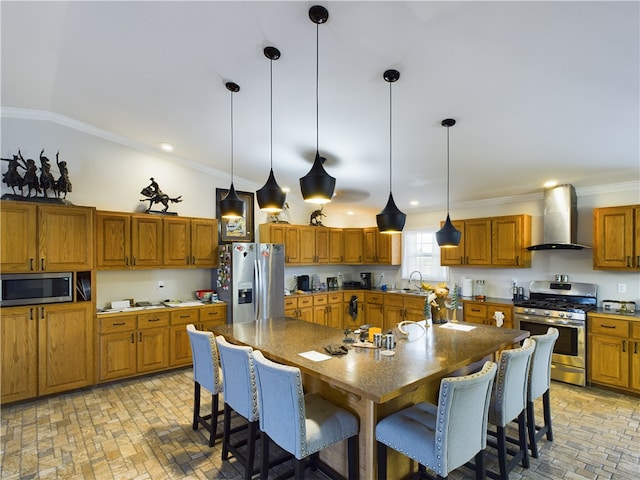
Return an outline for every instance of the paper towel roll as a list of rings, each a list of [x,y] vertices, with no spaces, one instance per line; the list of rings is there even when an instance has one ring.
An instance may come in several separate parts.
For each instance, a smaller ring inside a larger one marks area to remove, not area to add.
[[[463,278],[462,281],[462,289],[461,293],[463,297],[472,297],[473,295],[473,280],[469,278]]]

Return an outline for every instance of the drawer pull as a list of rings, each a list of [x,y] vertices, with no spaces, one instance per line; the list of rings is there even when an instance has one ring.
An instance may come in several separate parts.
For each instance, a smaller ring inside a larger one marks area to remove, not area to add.
[[[180,318],[190,318],[190,315],[181,315]]]
[[[600,324],[601,328],[614,329],[616,329],[616,326],[608,325],[604,324]]]
[[[471,308],[471,311],[476,312],[478,312],[479,314],[480,310],[479,308]]]
[[[115,323],[112,323],[112,326],[124,326],[125,324],[125,322],[119,322]]]
[[[156,318],[152,319],[148,319],[148,322],[156,322],[160,321],[160,318]]]

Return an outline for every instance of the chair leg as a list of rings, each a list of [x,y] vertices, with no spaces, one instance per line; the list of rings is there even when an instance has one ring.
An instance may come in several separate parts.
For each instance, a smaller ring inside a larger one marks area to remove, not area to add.
[[[224,407],[223,434],[223,441],[221,458],[223,461],[228,459],[229,453],[230,434],[231,418],[231,409],[225,401]]]
[[[348,480],[357,480],[359,477],[359,435],[354,435],[348,439]]]
[[[525,412],[523,408],[523,411],[519,414],[517,419],[519,435],[519,448],[522,453],[522,460],[521,464],[523,468],[529,468],[530,466],[528,451]]]
[[[198,419],[200,411],[200,385],[198,382],[194,382],[194,396],[193,419],[193,424],[192,426],[193,430],[197,430],[199,424]]]
[[[486,477],[486,473],[484,459],[484,450],[480,450],[475,456],[476,476],[476,480],[484,480]]]
[[[257,432],[257,428],[259,423],[258,421],[254,421],[249,423],[248,430],[248,437],[247,452],[245,474],[245,480],[251,480],[253,472],[253,467],[255,456],[255,445]]]
[[[534,411],[534,401],[527,401],[527,413],[526,417],[527,427],[529,439],[529,444],[531,452],[531,456],[534,458],[538,458],[538,452],[536,440],[536,433]]]
[[[295,474],[294,476],[295,480],[304,480],[305,472],[306,459],[300,459],[294,458],[294,463],[295,469],[294,467]]]
[[[508,480],[507,457],[506,434],[504,426],[497,426],[496,432],[497,446],[500,477],[503,480]]]
[[[377,454],[378,476],[378,480],[387,480],[387,449],[386,445],[380,442],[377,442]]]
[[[267,480],[268,476],[269,464],[269,437],[265,432],[261,432],[261,441],[262,459],[260,471],[260,480]]]
[[[551,419],[550,396],[550,392],[548,388],[547,390],[543,395],[543,413],[545,425],[546,429],[547,429],[546,434],[547,440],[553,441],[552,423]]]
[[[217,423],[219,412],[218,398],[218,394],[212,394],[211,405],[212,410],[210,422],[210,437],[208,445],[209,447],[213,447],[215,442],[217,431]]]

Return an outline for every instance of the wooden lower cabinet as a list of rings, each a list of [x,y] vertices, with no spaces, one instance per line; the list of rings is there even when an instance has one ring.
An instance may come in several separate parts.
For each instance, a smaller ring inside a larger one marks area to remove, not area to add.
[[[210,330],[212,327],[226,322],[226,304],[222,303],[193,308],[177,308],[151,311],[145,313],[116,314],[98,317],[99,331],[99,347],[100,351],[98,381],[103,382],[192,364],[192,357],[190,343],[186,328],[187,324],[194,324],[198,330]]]
[[[342,291],[343,305],[342,323],[341,328],[353,330],[366,323],[366,311],[364,291],[358,290],[354,290],[350,291]],[[353,318],[351,306],[351,301],[354,296],[356,297],[356,305],[357,315]]]
[[[364,295],[365,312],[366,324],[383,328],[385,314],[384,309],[384,302],[385,294],[366,291]]]
[[[289,296],[285,297],[285,316],[291,317],[310,322],[314,322],[314,300],[312,295],[305,295],[303,296]]]
[[[402,321],[419,321],[425,319],[424,308],[424,304],[426,300],[426,296],[420,295],[384,294],[384,320],[383,329],[393,329],[396,324]]]
[[[88,302],[77,303],[51,304],[35,306],[2,308],[2,403],[11,402],[88,386],[94,383],[93,364],[93,341],[92,304]]]
[[[613,387],[640,394],[640,321],[634,320],[627,320],[618,315],[602,314],[589,314],[588,330],[589,352],[589,382]]]
[[[1,309],[1,329],[0,333],[1,347],[0,353],[2,370],[0,381],[2,403],[6,403],[31,398],[37,396],[38,386],[37,339],[37,317],[33,307],[14,307]]]
[[[469,301],[465,300],[463,303],[463,321],[471,323],[496,326],[495,316],[496,312],[502,312],[504,316],[502,328],[513,328],[513,305],[475,301]]]

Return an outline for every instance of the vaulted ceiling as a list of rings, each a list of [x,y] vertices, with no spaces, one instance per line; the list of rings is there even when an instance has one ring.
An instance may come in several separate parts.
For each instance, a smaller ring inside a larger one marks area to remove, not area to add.
[[[640,4],[636,2],[519,2],[345,1],[317,2],[329,9],[329,22],[318,27],[309,20],[308,10],[315,2],[270,1],[0,2],[2,27],[1,92],[2,107],[42,110],[74,119],[153,147],[167,141],[175,145],[173,157],[203,164],[214,172],[230,172],[230,94],[223,84],[233,80],[242,88],[234,97],[234,174],[260,187],[268,176],[270,156],[269,61],[263,54],[264,46],[277,46],[282,57],[273,63],[273,165],[279,184],[291,188],[290,196],[300,197],[298,179],[309,171],[316,149],[316,28],[319,40],[318,139],[326,169],[337,178],[335,204],[350,210],[378,212],[389,194],[389,157],[392,144],[392,189],[398,206],[406,212],[443,208],[446,200],[446,130],[440,125],[441,119],[453,117],[459,123],[451,129],[451,203],[539,192],[549,178],[583,187],[639,179],[640,57]],[[388,68],[400,70],[401,77],[393,86],[391,143],[389,87],[381,75]]]

